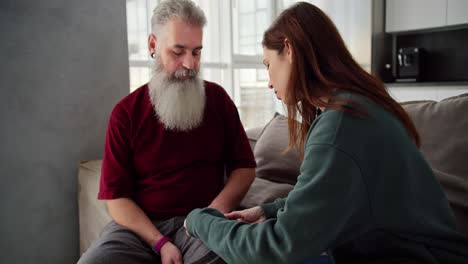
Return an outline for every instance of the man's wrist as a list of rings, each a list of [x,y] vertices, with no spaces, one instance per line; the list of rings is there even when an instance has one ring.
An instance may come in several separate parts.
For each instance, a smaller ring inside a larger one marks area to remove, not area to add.
[[[211,208],[216,210],[224,214],[225,213],[231,212],[230,211],[228,207],[221,204],[213,204],[213,203],[209,205],[208,208]]]
[[[169,237],[165,236],[164,236],[157,240],[153,247],[153,251],[157,254],[159,255],[162,248],[167,242],[171,242],[171,239]]]

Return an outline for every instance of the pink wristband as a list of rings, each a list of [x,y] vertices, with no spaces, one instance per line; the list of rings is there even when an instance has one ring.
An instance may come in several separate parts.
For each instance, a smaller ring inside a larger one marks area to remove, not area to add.
[[[164,245],[166,243],[170,241],[171,241],[169,237],[165,236],[163,236],[160,240],[156,242],[153,249],[155,253],[159,254],[161,249]]]

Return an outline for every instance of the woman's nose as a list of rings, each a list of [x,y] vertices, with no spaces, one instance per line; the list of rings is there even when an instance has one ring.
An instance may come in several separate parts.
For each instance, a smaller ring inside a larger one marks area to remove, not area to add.
[[[268,82],[268,88],[272,89],[273,87],[274,86],[270,83],[272,82]]]

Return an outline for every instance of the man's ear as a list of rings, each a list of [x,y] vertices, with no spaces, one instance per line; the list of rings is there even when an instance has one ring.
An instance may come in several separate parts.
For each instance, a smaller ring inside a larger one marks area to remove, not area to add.
[[[155,53],[156,51],[157,39],[155,35],[154,34],[150,34],[148,37],[148,49],[150,54]]]
[[[292,63],[292,59],[293,51],[292,46],[290,42],[287,38],[285,38],[284,43],[285,46],[284,50],[286,57],[290,63]]]

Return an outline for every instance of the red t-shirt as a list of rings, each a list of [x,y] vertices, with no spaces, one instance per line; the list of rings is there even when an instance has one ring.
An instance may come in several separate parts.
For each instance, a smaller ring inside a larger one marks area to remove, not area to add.
[[[179,215],[187,215],[192,209],[208,206],[224,186],[224,172],[226,167],[227,176],[235,168],[254,168],[256,164],[236,107],[223,88],[213,83],[205,82],[206,103],[203,121],[198,128],[185,132],[179,132],[166,130],[155,114],[149,98],[147,84],[141,87],[123,99],[114,107],[108,124],[98,199],[112,199],[125,197],[133,199],[151,219],[164,219]]]

